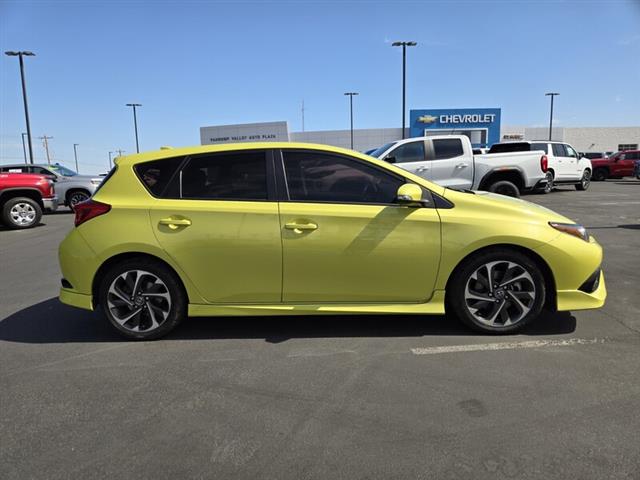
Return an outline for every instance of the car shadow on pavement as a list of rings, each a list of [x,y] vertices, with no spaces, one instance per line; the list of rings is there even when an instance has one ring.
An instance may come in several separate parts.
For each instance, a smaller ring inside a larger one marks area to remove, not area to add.
[[[299,338],[374,337],[402,337],[476,335],[455,319],[444,316],[384,315],[352,316],[333,316],[303,317],[299,316],[188,318],[163,340],[263,339],[270,343],[280,343],[290,339]],[[0,340],[21,343],[115,342],[126,341],[111,328],[100,314],[73,308],[60,303],[57,298],[52,298],[17,312],[0,321]],[[556,335],[573,333],[576,327],[576,318],[568,312],[550,313],[545,313],[532,325],[526,328],[521,335]]]

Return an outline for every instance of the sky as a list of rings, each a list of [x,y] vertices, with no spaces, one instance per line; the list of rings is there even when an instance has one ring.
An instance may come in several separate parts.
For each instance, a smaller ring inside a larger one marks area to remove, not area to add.
[[[81,174],[107,171],[109,151],[136,152],[132,113],[125,103],[142,103],[137,115],[141,150],[200,144],[200,126],[287,120],[291,131],[301,131],[301,101],[305,103],[305,130],[349,129],[348,91],[360,92],[354,100],[354,128],[400,127],[401,123],[401,49],[390,46],[396,40],[415,40],[419,45],[407,50],[407,109],[501,107],[503,125],[547,126],[550,103],[544,92],[560,92],[554,104],[554,124],[561,126],[640,126],[640,0],[350,1],[156,1],[134,0],[86,1],[0,1],[0,50],[32,50],[37,56],[25,58],[28,96],[35,161],[47,161],[40,136],[48,135],[52,160],[74,167],[73,143],[77,143]],[[0,56],[0,163],[24,161],[20,133],[26,131],[17,57]]]

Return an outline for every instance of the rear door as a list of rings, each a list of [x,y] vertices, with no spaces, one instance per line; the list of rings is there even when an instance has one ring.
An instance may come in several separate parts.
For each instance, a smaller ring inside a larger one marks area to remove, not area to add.
[[[465,152],[464,144],[460,138],[437,138],[435,139],[429,139],[427,145],[427,157],[432,159],[429,179],[445,187],[461,189],[471,189],[473,181],[473,157],[471,151]]]
[[[426,157],[425,140],[421,138],[406,143],[400,144],[388,154],[387,154],[383,160],[396,164],[399,167],[411,172],[424,178],[430,178],[430,162],[428,162]]]
[[[281,301],[282,257],[278,203],[274,197],[275,191],[271,150],[243,151],[210,153],[185,158],[173,159],[174,165],[164,164],[165,159],[136,166],[137,174],[156,198],[150,209],[151,226],[159,244],[173,259],[191,280],[204,298],[210,303],[277,303]]]
[[[555,180],[561,181],[563,180],[567,180],[571,177],[572,171],[567,157],[567,153],[564,144],[556,143],[551,144],[554,158],[554,174]]]

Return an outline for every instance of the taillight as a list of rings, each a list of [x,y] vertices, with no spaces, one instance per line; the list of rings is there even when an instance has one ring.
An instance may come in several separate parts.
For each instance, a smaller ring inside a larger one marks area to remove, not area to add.
[[[76,204],[74,208],[75,216],[75,225],[76,227],[91,219],[104,214],[110,211],[111,207],[110,205],[90,199],[83,202]]]
[[[543,173],[546,173],[548,169],[548,159],[546,155],[542,155],[540,161],[540,166]]]

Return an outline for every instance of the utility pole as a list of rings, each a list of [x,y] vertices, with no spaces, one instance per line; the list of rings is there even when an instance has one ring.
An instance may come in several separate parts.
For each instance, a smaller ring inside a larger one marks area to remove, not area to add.
[[[356,96],[360,94],[357,92],[347,92],[343,94],[350,97],[350,131],[351,149],[353,150],[354,146],[353,129],[353,96]]]
[[[77,146],[79,146],[80,145],[75,143],[73,144],[74,148],[74,153],[75,161],[76,173],[79,173],[78,161],[77,152]]]
[[[24,66],[23,56],[35,56],[34,52],[26,51],[7,51],[4,53],[8,56],[19,56],[19,62],[20,68],[22,87],[23,99],[25,115],[26,125],[30,159],[31,164],[35,163],[34,162],[33,149],[28,107]]]
[[[135,132],[136,148],[136,152],[139,153],[138,131],[137,123],[136,108],[137,107],[141,107],[142,105],[143,104],[133,103],[127,103],[126,106],[129,106],[133,108],[134,126]]]
[[[23,151],[25,164],[28,164],[27,155],[26,153],[25,138],[26,133],[21,133],[22,143],[23,147]]]
[[[48,141],[49,139],[53,139],[55,137],[43,135],[45,136],[39,137],[38,138],[43,140],[43,143],[46,153],[48,165],[51,165],[50,156],[48,145]]]
[[[397,47],[401,45],[403,58],[402,63],[402,139],[406,138],[405,137],[406,105],[406,47],[412,47],[417,45],[417,42],[413,41],[397,41],[392,43],[392,46]]]

